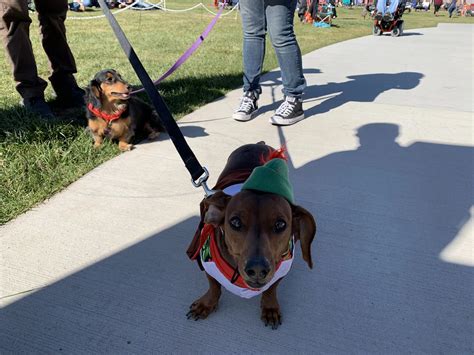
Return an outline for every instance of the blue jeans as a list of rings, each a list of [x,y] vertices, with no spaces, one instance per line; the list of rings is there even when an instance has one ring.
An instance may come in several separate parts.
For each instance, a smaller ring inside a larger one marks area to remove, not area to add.
[[[399,3],[399,0],[391,0],[388,10],[391,14],[395,14],[396,11]],[[386,10],[386,0],[379,0],[377,3],[377,11],[383,13],[381,14],[385,14]]]
[[[454,13],[457,8],[457,4],[456,0],[453,0],[450,5],[448,9],[449,17],[452,17],[453,11]]]
[[[306,82],[303,74],[301,52],[296,39],[293,28],[293,22],[296,5],[296,0],[240,0],[240,7],[243,29],[243,39],[244,91],[253,91],[261,94],[260,78],[265,54],[265,38],[267,28],[282,72],[283,92],[286,96],[301,97],[306,86]]]
[[[85,8],[96,6],[94,7],[99,7],[99,4],[97,0],[82,0],[84,1],[82,3]],[[74,2],[69,3],[69,7],[71,11],[79,11],[80,5],[80,3],[76,1],[72,1]]]
[[[83,0],[83,5],[86,7],[99,7],[99,4],[97,0]]]

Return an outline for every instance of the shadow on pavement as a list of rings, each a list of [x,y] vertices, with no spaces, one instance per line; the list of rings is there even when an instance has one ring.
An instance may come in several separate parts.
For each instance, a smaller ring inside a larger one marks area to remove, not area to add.
[[[185,137],[192,138],[194,138],[208,136],[210,135],[206,132],[204,127],[193,125],[180,125],[180,130]]]
[[[270,353],[361,352],[472,353],[473,285],[473,267],[441,261],[439,254],[457,235],[470,216],[469,210],[473,204],[473,148],[468,147],[419,142],[403,147],[396,143],[399,126],[381,123],[362,126],[356,131],[361,146],[354,150],[337,152],[295,168],[290,165],[296,200],[314,214],[318,222],[318,233],[313,248],[314,270],[310,271],[298,256],[291,273],[279,287],[279,299],[283,313],[283,325],[276,331],[265,328],[259,319],[259,299],[243,300],[224,292],[218,311],[207,320],[196,322],[184,318],[189,305],[207,289],[207,281],[195,264],[186,258],[185,251],[198,223],[197,216],[185,220],[56,283],[7,306],[0,311],[0,349],[14,351],[113,353],[263,352]]]
[[[402,36],[404,37],[409,36],[423,36],[423,34],[418,32],[403,32]]]
[[[271,91],[271,95],[272,103],[271,105],[264,106],[259,108],[259,114],[261,114],[269,111],[274,110],[278,107],[281,102],[282,98],[281,90],[278,86],[282,85],[281,75],[281,71],[271,71],[262,76],[261,83],[261,87],[270,87]],[[306,75],[320,74],[322,70],[314,68],[303,68],[303,74]]]
[[[319,327],[313,325],[314,319],[319,319],[333,331],[332,335],[345,352],[416,352],[467,353],[473,350],[472,336],[474,269],[465,265],[448,263],[440,259],[440,253],[454,240],[470,217],[470,209],[473,205],[474,147],[417,142],[403,148],[396,141],[400,128],[395,124],[377,123],[360,126],[356,133],[360,143],[358,149],[334,153],[291,170],[296,195],[302,205],[311,204],[318,221],[319,235],[315,250],[317,261],[312,300],[321,311],[314,311],[314,304],[300,309],[296,317],[303,320],[302,328]],[[286,282],[296,288],[302,287],[290,277]],[[308,312],[313,312],[319,316],[307,319]]]
[[[423,74],[414,72],[403,72],[399,73],[383,73],[359,75],[347,76],[348,81],[337,83],[331,82],[324,85],[316,85],[307,87],[304,94],[303,98],[305,102],[322,101],[321,103],[305,110],[305,116],[307,117],[328,112],[349,102],[373,102],[381,94],[390,90],[410,90],[419,85],[423,77]],[[279,106],[282,100],[276,100],[274,93],[276,85],[281,85],[281,72],[272,72],[270,77],[271,83],[265,85],[272,87],[272,94],[273,104],[262,107],[259,109],[260,114],[274,110]]]

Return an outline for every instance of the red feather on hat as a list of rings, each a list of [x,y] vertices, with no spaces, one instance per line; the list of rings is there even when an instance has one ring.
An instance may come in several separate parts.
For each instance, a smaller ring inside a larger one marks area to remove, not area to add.
[[[264,158],[263,153],[260,158],[262,165],[270,161],[271,160],[278,158],[278,159],[282,159],[286,161],[289,159],[286,155],[287,150],[285,146],[282,146],[278,149],[272,151],[269,147],[269,151],[267,156],[265,157]]]

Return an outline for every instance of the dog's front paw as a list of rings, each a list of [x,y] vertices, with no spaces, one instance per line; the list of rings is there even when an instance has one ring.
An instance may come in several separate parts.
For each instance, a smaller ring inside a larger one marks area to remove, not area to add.
[[[207,318],[209,314],[216,310],[218,302],[209,300],[204,296],[197,300],[190,306],[190,310],[186,315],[188,319],[192,319],[196,320],[203,319]]]
[[[94,137],[94,147],[95,149],[99,149],[102,145],[103,141],[103,136],[95,134]]]
[[[262,307],[261,316],[262,321],[264,322],[265,326],[271,326],[272,329],[277,329],[280,324],[281,326],[282,322],[281,318],[282,319],[280,311],[280,309],[277,305],[277,307]]]
[[[128,144],[123,142],[119,142],[119,148],[122,152],[129,151],[133,149],[133,145],[132,144]]]

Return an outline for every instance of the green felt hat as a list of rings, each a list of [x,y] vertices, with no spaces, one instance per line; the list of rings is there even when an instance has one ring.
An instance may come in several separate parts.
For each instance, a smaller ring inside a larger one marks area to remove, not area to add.
[[[262,166],[256,167],[243,185],[241,190],[253,190],[277,194],[283,197],[292,204],[294,204],[293,188],[292,187],[289,180],[289,173],[287,163],[282,159],[276,158],[271,160]]]

